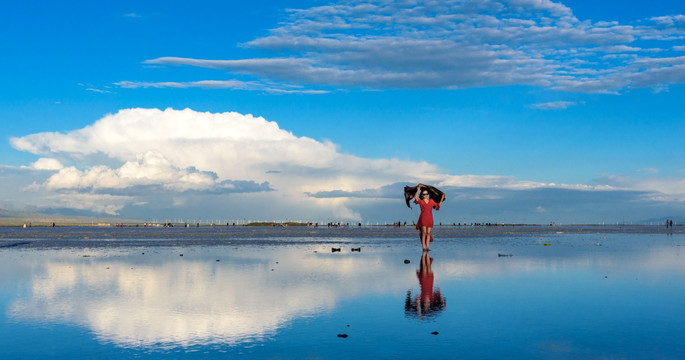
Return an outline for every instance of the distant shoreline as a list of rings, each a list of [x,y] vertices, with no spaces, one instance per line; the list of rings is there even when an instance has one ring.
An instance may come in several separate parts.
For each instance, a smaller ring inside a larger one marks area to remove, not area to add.
[[[358,222],[349,222],[343,223],[339,222],[323,223],[292,221],[256,221],[242,220],[238,222],[230,221],[215,222],[194,220],[185,222],[179,221],[147,221],[131,219],[71,217],[60,217],[36,216],[34,217],[0,217],[0,227],[138,227],[227,227],[259,226],[278,227],[340,227],[355,228],[360,226],[367,227],[414,227],[414,222],[397,223],[377,222],[373,224],[362,224]],[[488,222],[484,223],[435,223],[434,228],[480,228],[525,227],[553,228],[568,227],[588,227],[592,228],[609,227],[625,227],[666,228],[666,224],[559,224],[549,223],[543,224],[529,223],[507,223]],[[673,224],[673,228],[678,228],[681,224]]]
[[[194,220],[185,222],[181,221],[149,221],[130,219],[73,217],[51,217],[47,216],[23,217],[0,217],[0,227],[54,227],[75,227],[193,227],[238,226],[303,227],[309,226],[314,227],[317,222],[283,221],[256,221],[242,220],[238,222],[230,221],[215,222]],[[541,227],[545,228],[566,227],[608,227],[627,226],[666,228],[666,224],[639,224],[583,224],[521,223],[488,222],[484,223],[443,223],[435,223],[434,228],[472,228],[521,227]],[[378,222],[370,224],[362,224],[363,227],[414,227],[414,222],[408,222],[398,225],[398,223]],[[333,223],[318,223],[318,227],[359,227],[359,222]],[[673,224],[674,228],[682,225]]]
[[[414,224],[399,225],[391,223],[375,224],[365,224],[359,225],[358,223],[343,225],[335,225],[295,222],[252,222],[244,223],[172,222],[149,222],[134,220],[92,219],[94,220],[66,219],[44,220],[46,219],[30,220],[0,218],[0,228],[22,228],[77,227],[92,228],[121,227],[129,228],[162,227],[179,228],[214,227],[298,227],[325,228],[329,227],[354,228],[362,227],[367,228],[414,228]],[[685,230],[685,226],[676,224],[668,228],[664,225],[644,224],[565,224],[561,225],[516,223],[512,224],[434,224],[436,229],[444,228],[465,229],[510,228],[530,228],[547,229],[551,231],[555,229],[600,229],[604,228],[609,229],[625,228],[671,230],[681,229]]]
[[[74,221],[39,221],[37,222],[7,221],[0,220],[0,227],[37,227],[53,227],[53,222],[55,227],[166,227],[185,227],[186,223],[148,223],[137,221],[115,222],[96,222],[90,223]],[[484,228],[507,227],[541,227],[548,228],[587,227],[659,227],[667,228],[665,225],[641,224],[573,224],[557,225],[553,226],[548,224],[525,224],[520,224],[475,225],[455,225],[451,224],[435,225],[434,228]],[[290,226],[313,227],[315,226],[303,223],[256,222],[253,223],[240,224],[228,223],[188,223],[188,227],[243,227],[247,226],[252,227],[258,226],[271,227],[286,227]],[[399,227],[393,224],[365,224],[361,227]],[[351,224],[345,227],[360,227],[356,224]],[[413,224],[399,226],[400,227],[414,227]],[[678,228],[683,226],[674,224],[672,228]],[[317,227],[327,227],[326,223]]]

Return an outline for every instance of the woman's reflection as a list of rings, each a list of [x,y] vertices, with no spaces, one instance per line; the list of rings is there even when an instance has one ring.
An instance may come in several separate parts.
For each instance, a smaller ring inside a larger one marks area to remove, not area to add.
[[[428,252],[423,252],[421,257],[420,266],[416,273],[419,283],[421,291],[419,295],[412,297],[411,290],[407,291],[405,302],[405,314],[408,316],[415,316],[421,319],[433,317],[437,315],[446,308],[446,299],[441,293],[439,288],[433,289],[434,279],[434,274],[431,268],[433,258],[429,257]]]

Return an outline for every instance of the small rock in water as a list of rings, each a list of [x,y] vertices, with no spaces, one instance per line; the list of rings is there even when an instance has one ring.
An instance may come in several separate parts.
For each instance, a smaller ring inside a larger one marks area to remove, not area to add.
[[[410,260],[409,259],[405,259],[404,262],[404,264],[409,264],[410,262]]]
[[[341,250],[341,248],[332,248],[332,252],[340,252]]]
[[[346,334],[338,334],[337,337],[342,338],[346,338],[349,336]]]
[[[440,333],[438,331],[434,331],[430,333],[433,335],[437,335]]]
[[[351,251],[354,252],[360,252],[361,250],[361,248],[352,248]]]
[[[220,262],[219,258],[218,260],[217,258],[216,262]]]
[[[178,255],[181,256],[183,256],[183,254]]]
[[[514,255],[512,254],[503,254],[499,253],[498,256],[499,257],[511,257]]]

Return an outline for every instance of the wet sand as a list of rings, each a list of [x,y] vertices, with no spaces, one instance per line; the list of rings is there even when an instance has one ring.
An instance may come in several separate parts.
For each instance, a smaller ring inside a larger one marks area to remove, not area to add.
[[[34,248],[87,247],[203,245],[245,245],[258,244],[262,245],[332,243],[378,244],[390,241],[417,239],[419,234],[412,226],[394,227],[383,226],[345,227],[332,228],[324,227],[291,227],[285,228],[241,226],[215,226],[213,227],[166,228],[122,227],[38,227],[32,228],[0,227],[0,247]],[[609,226],[591,226],[464,226],[460,227],[446,226],[435,227],[433,232],[436,239],[444,241],[468,238],[484,238],[563,235],[602,234],[660,234],[669,235],[685,234],[685,226],[674,227],[637,225]]]

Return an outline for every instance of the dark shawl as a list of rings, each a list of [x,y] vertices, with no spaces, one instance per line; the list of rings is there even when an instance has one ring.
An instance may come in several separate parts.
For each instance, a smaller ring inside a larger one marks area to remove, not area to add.
[[[438,189],[432,186],[428,185],[418,184],[423,186],[423,188],[429,193],[429,198],[433,199],[438,204],[444,195],[444,193]],[[404,192],[405,200],[408,207],[410,207],[410,201],[414,199],[417,191],[418,185],[416,186],[404,186]]]

